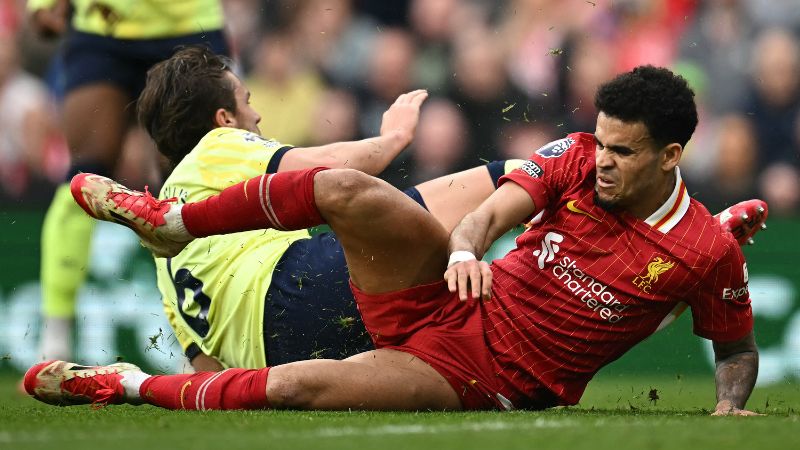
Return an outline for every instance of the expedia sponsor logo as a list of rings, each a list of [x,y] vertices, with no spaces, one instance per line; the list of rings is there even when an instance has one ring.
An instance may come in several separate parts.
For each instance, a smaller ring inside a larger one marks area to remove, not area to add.
[[[749,298],[749,290],[747,285],[737,288],[724,288],[722,294],[722,299],[724,300],[737,302],[742,303],[746,302]]]
[[[546,158],[552,158],[559,157],[565,153],[575,142],[574,138],[567,137],[547,144],[536,151],[536,154]]]
[[[548,232],[541,244],[542,248],[533,252],[533,255],[538,257],[538,265],[539,269],[544,269],[545,263],[553,261],[556,254],[561,248],[556,244],[563,241],[563,236],[557,233],[552,232]]]
[[[533,178],[540,178],[543,174],[543,169],[539,165],[532,161],[527,161],[519,168]]]
[[[650,262],[643,271],[643,273],[633,279],[633,284],[644,293],[650,293],[653,285],[658,282],[659,276],[671,269],[676,265],[674,263],[659,256],[655,256]]]
[[[624,317],[622,313],[630,306],[621,303],[605,284],[599,282],[581,270],[571,258],[564,256],[557,264],[553,266],[552,271],[556,278],[583,303],[585,307],[591,309],[598,317],[611,323],[616,323]]]

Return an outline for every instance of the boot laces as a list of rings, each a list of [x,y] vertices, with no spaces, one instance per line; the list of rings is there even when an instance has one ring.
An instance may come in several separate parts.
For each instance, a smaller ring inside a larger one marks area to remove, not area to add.
[[[94,374],[78,374],[72,379],[65,382],[61,389],[73,395],[83,396],[92,399],[92,407],[96,408],[100,408],[106,405],[117,397],[117,391],[109,381],[108,375],[118,375],[117,370],[106,369],[105,371],[101,370],[94,371]]]
[[[164,207],[177,202],[177,197],[173,197],[163,200],[159,200],[150,193],[149,186],[146,185],[144,193],[133,191],[125,190],[110,190],[106,197],[111,200],[117,205],[125,210],[125,212],[133,212],[137,217],[154,226],[162,225],[163,221],[163,214],[167,211]]]

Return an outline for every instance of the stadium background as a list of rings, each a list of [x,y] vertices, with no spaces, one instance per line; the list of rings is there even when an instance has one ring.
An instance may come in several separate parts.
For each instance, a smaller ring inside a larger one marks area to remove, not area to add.
[[[262,134],[300,146],[375,135],[383,109],[400,92],[423,86],[431,92],[415,142],[383,176],[400,188],[449,172],[498,158],[527,157],[535,148],[570,131],[593,130],[592,94],[597,84],[642,62],[669,66],[688,77],[698,93],[702,122],[686,153],[683,170],[692,194],[716,211],[736,201],[757,195],[771,203],[770,229],[757,237],[757,245],[746,249],[762,366],[759,383],[796,383],[800,375],[800,270],[797,266],[800,187],[798,152],[800,139],[800,0],[621,0],[611,1],[556,0],[452,0],[366,1],[328,0],[289,1],[225,0],[228,28],[242,75],[253,93],[253,105],[262,112]],[[52,62],[58,54],[58,43],[35,39],[24,20],[24,1],[0,1],[0,372],[23,371],[37,359],[39,315],[39,234],[43,216],[55,185],[61,180],[69,160],[58,127],[58,73]],[[184,362],[162,315],[150,258],[126,229],[106,224],[97,228],[88,282],[80,292],[77,317],[76,353],[82,362],[107,362],[119,356],[162,372],[180,370]],[[712,373],[713,364],[707,344],[692,335],[689,317],[647,341],[603,373],[680,376]],[[146,161],[151,157],[141,135],[132,135],[126,146],[127,157],[117,174],[133,186],[158,186],[159,176]],[[495,248],[494,257],[514,242],[510,234]]]

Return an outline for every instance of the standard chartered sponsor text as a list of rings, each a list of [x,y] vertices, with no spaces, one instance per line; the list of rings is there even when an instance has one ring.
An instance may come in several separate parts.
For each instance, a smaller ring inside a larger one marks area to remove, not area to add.
[[[558,280],[562,281],[565,286],[590,309],[596,313],[603,319],[615,324],[623,318],[622,312],[630,306],[619,302],[612,292],[608,291],[608,286],[597,281],[592,277],[584,273],[570,257],[564,255],[558,263],[552,267],[552,271]]]

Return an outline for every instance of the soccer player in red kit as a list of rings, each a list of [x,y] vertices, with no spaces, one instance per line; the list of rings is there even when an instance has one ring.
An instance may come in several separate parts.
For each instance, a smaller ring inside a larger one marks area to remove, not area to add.
[[[315,169],[264,175],[235,185],[204,201],[182,205],[160,202],[105,179],[85,175],[72,181],[77,201],[94,216],[127,224],[158,254],[174,254],[185,241],[213,234],[265,228],[293,229],[328,223],[342,242],[359,310],[377,349],[345,359],[303,361],[256,370],[232,369],[183,375],[148,376],[130,364],[90,367],[59,361],[37,364],[26,373],[26,390],[47,403],[146,403],[173,409],[307,408],[312,409],[536,409],[577,403],[587,383],[599,369],[669,322],[688,305],[692,312],[695,333],[713,341],[716,360],[717,403],[714,414],[754,414],[744,408],[755,382],[758,365],[745,262],[737,242],[701,204],[689,198],[677,165],[698,120],[692,92],[683,79],[666,70],[643,65],[599,87],[595,102],[599,113],[594,134],[576,133],[538,149],[523,167],[503,177],[496,192],[448,234],[430,214],[384,182],[356,171]],[[490,265],[478,260],[493,241],[520,222],[536,223],[517,239],[518,248]]]

